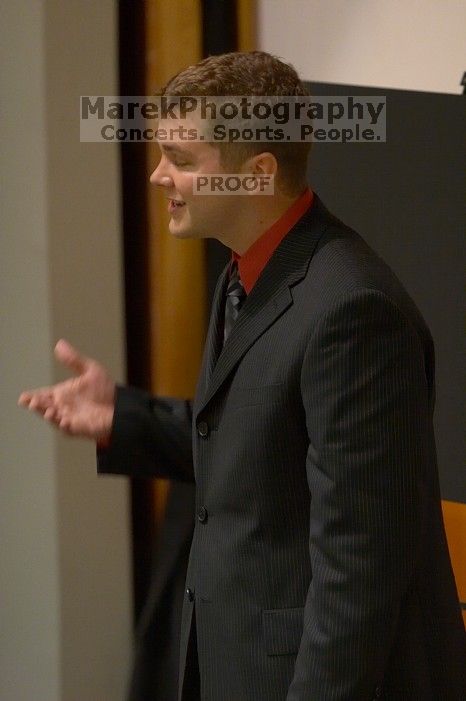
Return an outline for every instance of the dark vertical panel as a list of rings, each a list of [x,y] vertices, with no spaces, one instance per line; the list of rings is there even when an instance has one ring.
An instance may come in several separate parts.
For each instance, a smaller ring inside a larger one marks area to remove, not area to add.
[[[145,143],[121,143],[121,154],[124,270],[125,285],[127,372],[127,380],[131,385],[147,388],[150,383],[149,345],[150,337],[148,332],[149,306],[147,257],[148,236],[145,177]],[[153,497],[149,481],[131,480],[133,556],[133,577],[135,618],[139,617],[150,583],[154,530]],[[119,4],[119,70],[121,95],[145,95],[144,73],[145,49],[144,3],[121,0]]]
[[[216,55],[237,50],[237,13],[236,0],[202,0],[203,48],[203,56]]]
[[[216,55],[237,50],[238,38],[237,13],[236,0],[202,0],[203,42],[203,56]],[[206,246],[209,306],[212,299],[217,277],[229,258],[229,251],[219,242],[213,239],[207,239]]]
[[[464,405],[462,393],[463,366],[464,250],[465,207],[464,135],[465,129],[464,96],[316,83],[310,85],[312,95],[387,95],[387,143],[367,144],[314,143],[310,159],[309,180],[331,211],[358,231],[394,270],[420,309],[432,332],[436,348],[437,392],[435,422],[442,495],[444,499],[466,502],[466,483],[464,477]]]

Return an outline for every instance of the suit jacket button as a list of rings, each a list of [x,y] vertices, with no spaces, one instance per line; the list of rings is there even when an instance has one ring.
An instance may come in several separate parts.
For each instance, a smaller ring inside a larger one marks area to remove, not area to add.
[[[209,427],[206,421],[200,421],[197,426],[198,433],[201,437],[206,438],[209,432]]]
[[[201,523],[205,523],[207,519],[208,515],[207,509],[203,506],[199,508],[198,515],[198,519]]]
[[[194,601],[195,596],[193,590],[189,588],[186,589],[186,594],[188,599],[190,602]]]

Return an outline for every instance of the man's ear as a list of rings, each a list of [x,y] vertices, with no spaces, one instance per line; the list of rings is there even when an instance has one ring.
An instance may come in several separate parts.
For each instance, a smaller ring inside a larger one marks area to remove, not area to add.
[[[263,175],[270,175],[274,177],[277,175],[278,167],[278,163],[276,158],[271,152],[263,152],[252,157],[247,161],[246,165],[250,173],[258,176]]]
[[[277,175],[278,167],[278,163],[276,158],[271,152],[263,152],[247,159],[240,170],[249,174],[256,180],[257,184],[255,188],[251,188],[248,194],[252,196],[258,194],[269,194],[273,193],[274,183]]]

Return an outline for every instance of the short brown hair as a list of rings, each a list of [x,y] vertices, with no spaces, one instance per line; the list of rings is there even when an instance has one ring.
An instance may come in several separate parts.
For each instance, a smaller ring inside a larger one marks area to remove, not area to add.
[[[170,97],[193,96],[307,96],[308,93],[294,68],[271,54],[261,51],[233,52],[209,57],[179,72],[157,93]],[[278,164],[278,186],[282,191],[293,195],[298,194],[306,186],[307,162],[311,142],[290,142],[284,143],[269,141],[264,149],[264,142],[217,142],[224,167],[233,168],[239,167],[245,160],[266,150],[274,155]]]

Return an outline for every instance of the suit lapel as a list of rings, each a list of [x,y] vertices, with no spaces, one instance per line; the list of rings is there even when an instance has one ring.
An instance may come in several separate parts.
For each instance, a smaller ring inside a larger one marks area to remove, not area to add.
[[[291,288],[304,277],[317,242],[326,228],[325,224],[324,207],[316,196],[312,207],[285,237],[274,252],[244,304],[223,349],[221,349],[224,299],[227,280],[228,264],[221,275],[216,288],[207,338],[203,366],[194,408],[194,420],[216,393],[240,359],[266,329],[270,327],[293,303]]]
[[[199,379],[193,407],[193,415],[197,414],[199,400],[204,396],[219,354],[220,354],[223,335],[224,302],[228,280],[228,274],[230,262],[228,262],[218,279],[213,297],[210,319],[208,328]]]

